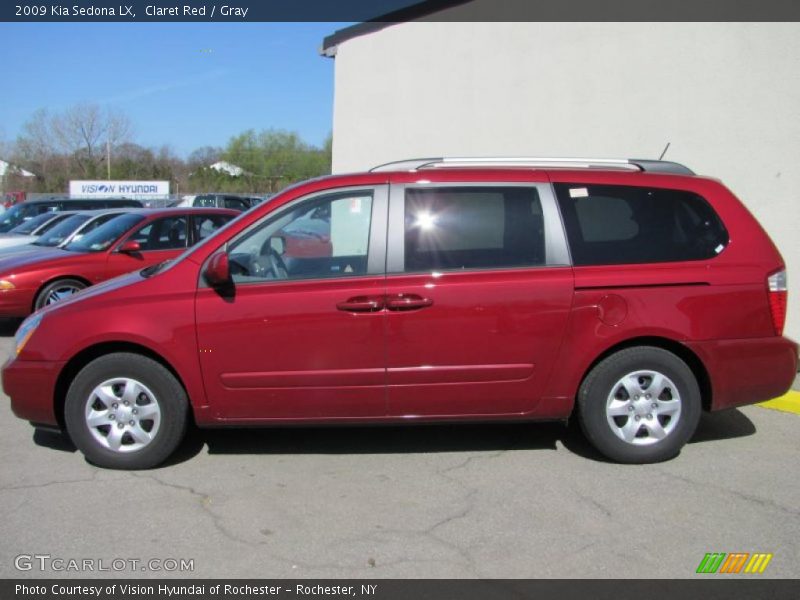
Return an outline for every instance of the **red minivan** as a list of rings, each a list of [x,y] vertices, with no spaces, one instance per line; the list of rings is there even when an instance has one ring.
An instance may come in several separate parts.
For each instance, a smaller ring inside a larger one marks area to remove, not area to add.
[[[511,159],[427,159],[388,164],[362,174],[326,177],[296,185],[232,222],[173,261],[100,284],[33,314],[17,330],[15,352],[3,368],[3,385],[16,415],[39,427],[63,428],[91,462],[109,468],[144,469],[163,462],[178,446],[190,420],[201,427],[294,424],[577,419],[591,443],[612,461],[645,463],[671,459],[692,436],[701,413],[767,400],[785,393],[797,373],[798,345],[782,336],[787,298],[785,265],[773,243],[740,201],[720,181],[697,176],[677,163],[641,160]],[[295,252],[298,235],[323,240]]]

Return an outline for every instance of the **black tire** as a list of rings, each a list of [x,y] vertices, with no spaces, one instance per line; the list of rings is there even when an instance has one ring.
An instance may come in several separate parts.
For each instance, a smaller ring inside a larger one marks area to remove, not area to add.
[[[114,353],[97,358],[81,370],[70,385],[65,402],[65,416],[66,428],[73,442],[91,463],[103,467],[128,470],[145,469],[157,466],[169,457],[181,442],[186,432],[188,413],[188,399],[182,386],[171,372],[159,363],[142,355],[130,353]],[[120,405],[103,410],[103,400],[95,392],[103,383],[118,382],[103,387],[118,395]],[[87,415],[90,400],[98,418],[109,418],[109,428],[104,425],[90,427]],[[129,399],[127,384],[137,400],[123,407],[123,396]],[[112,438],[118,433],[119,449],[113,449],[108,440]],[[139,443],[135,438],[143,433],[151,437],[149,441]],[[149,410],[152,414],[157,412],[157,419],[149,419],[141,414]],[[120,432],[113,429],[115,423]]]
[[[598,451],[611,460],[622,463],[637,464],[661,462],[675,457],[694,434],[701,414],[701,394],[696,378],[686,363],[671,352],[656,347],[640,346],[622,350],[604,359],[590,371],[580,387],[577,400],[578,419],[585,436]],[[657,380],[661,391],[657,399],[648,390],[656,391]]]
[[[54,281],[50,283],[40,290],[36,297],[34,305],[34,310],[39,310],[48,304],[48,299],[50,295],[61,290],[74,290],[70,293],[74,293],[87,287],[86,283],[76,279],[65,278]]]

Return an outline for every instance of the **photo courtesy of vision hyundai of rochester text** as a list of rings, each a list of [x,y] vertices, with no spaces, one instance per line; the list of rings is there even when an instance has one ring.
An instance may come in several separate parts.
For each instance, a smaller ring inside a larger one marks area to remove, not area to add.
[[[332,176],[294,185],[199,241],[191,226],[183,230],[193,246],[169,262],[160,255],[145,263],[150,236],[129,234],[155,218],[146,212],[117,217],[77,241],[82,251],[62,250],[64,264],[82,263],[87,286],[125,271],[134,271],[49,304],[40,272],[57,260],[0,259],[0,313],[30,315],[17,330],[14,353],[3,368],[3,385],[16,415],[38,427],[63,429],[91,463],[109,468],[142,469],[162,464],[180,443],[190,422],[200,427],[299,424],[410,423],[440,421],[577,420],[591,444],[612,461],[647,464],[675,457],[694,432],[701,414],[778,397],[790,388],[797,370],[798,346],[783,335],[787,296],[785,264],[773,243],[742,203],[718,180],[698,176],[681,164],[651,160],[443,158],[399,161],[361,174]],[[199,209],[187,209],[174,217],[191,222]],[[98,239],[117,221],[118,233]]]

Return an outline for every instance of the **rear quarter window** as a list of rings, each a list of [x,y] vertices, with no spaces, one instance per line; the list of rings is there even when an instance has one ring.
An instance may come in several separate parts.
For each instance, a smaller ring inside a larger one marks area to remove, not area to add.
[[[729,236],[720,218],[704,198],[692,192],[672,189],[632,186],[590,185],[578,183],[558,183],[554,186],[565,225],[573,262],[576,266],[702,260],[716,257],[728,244]]]

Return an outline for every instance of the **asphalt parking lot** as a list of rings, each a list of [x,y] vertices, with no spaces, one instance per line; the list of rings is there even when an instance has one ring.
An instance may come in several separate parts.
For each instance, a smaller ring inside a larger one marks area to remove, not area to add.
[[[100,470],[86,463],[68,442],[55,435],[35,435],[30,425],[13,417],[6,396],[0,402],[0,450],[5,464],[0,472],[0,577],[83,577],[93,573],[41,571],[35,559],[29,572],[16,569],[18,555],[49,555],[53,559],[125,561],[127,566],[119,572],[94,572],[101,576],[161,576],[290,578],[467,577],[507,578],[691,577],[706,552],[770,552],[774,557],[761,577],[798,577],[800,550],[800,416],[754,406],[704,417],[697,435],[676,460],[655,466],[619,466],[602,461],[573,427],[551,424],[313,429],[195,432],[170,464],[154,471],[131,473]],[[150,560],[193,560],[193,572],[140,570]],[[0,357],[11,350],[13,325],[6,325],[0,338]]]

